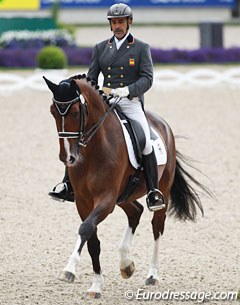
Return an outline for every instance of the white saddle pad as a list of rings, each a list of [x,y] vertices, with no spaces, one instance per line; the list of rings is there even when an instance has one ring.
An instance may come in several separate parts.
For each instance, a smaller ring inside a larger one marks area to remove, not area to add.
[[[167,155],[165,145],[162,138],[161,137],[155,129],[151,127],[151,129],[156,136],[157,137],[155,140],[151,140],[154,150],[158,165],[162,165],[166,164],[167,160]],[[129,133],[123,123],[127,121],[122,121],[119,117],[116,111],[115,112],[121,124],[128,152],[129,159],[132,166],[136,169],[140,166],[137,161],[135,155],[132,142]]]

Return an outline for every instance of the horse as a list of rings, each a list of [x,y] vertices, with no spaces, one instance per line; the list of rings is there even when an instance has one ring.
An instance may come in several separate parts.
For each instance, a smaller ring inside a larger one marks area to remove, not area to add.
[[[100,251],[100,243],[97,233],[97,227],[114,209],[117,204],[126,214],[128,221],[128,225],[119,246],[120,260],[120,272],[122,277],[126,279],[133,275],[135,268],[134,263],[130,256],[130,245],[144,209],[142,204],[137,200],[146,194],[146,187],[144,173],[140,172],[139,182],[128,198],[119,202],[119,198],[124,192],[130,178],[137,170],[130,164],[122,128],[112,105],[108,104],[108,96],[89,78],[84,74],[71,77],[56,84],[43,77],[48,87],[52,92],[53,96],[50,111],[54,118],[58,132],[60,149],[59,158],[66,166],[75,195],[76,207],[81,220],[76,245],[66,265],[61,274],[60,279],[69,282],[74,282],[77,266],[79,265],[82,248],[87,243],[88,251],[92,260],[93,276],[92,284],[85,294],[92,298],[100,298],[104,280],[99,259]],[[188,220],[195,221],[198,210],[203,216],[203,207],[196,188],[200,187],[205,190],[204,186],[191,175],[183,166],[184,156],[176,149],[174,134],[167,122],[159,116],[149,111],[145,111],[149,124],[154,127],[165,143],[167,158],[166,164],[158,166],[159,188],[164,193],[166,208],[153,212],[152,227],[154,243],[152,259],[145,283],[147,285],[157,285],[159,281],[158,269],[159,261],[158,252],[160,241],[160,237],[164,232],[164,226],[167,212],[180,220]]]

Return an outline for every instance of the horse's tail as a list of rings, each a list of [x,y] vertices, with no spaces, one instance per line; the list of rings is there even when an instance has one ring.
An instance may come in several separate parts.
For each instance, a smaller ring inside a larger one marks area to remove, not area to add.
[[[195,221],[197,213],[197,208],[199,208],[203,216],[204,214],[202,205],[198,194],[191,184],[191,182],[200,189],[209,195],[212,196],[210,191],[185,170],[179,161],[179,159],[185,163],[192,167],[186,160],[184,156],[178,152],[177,153],[176,164],[175,175],[172,187],[170,193],[170,198],[171,200],[169,208],[169,214],[175,216],[176,218],[184,221],[187,220]]]

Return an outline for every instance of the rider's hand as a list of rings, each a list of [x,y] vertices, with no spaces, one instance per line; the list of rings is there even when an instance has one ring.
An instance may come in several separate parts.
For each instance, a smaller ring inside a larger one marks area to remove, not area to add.
[[[113,97],[118,97],[122,98],[124,97],[128,97],[129,93],[129,91],[128,86],[124,86],[126,87],[113,89],[111,91],[111,95],[115,96]]]

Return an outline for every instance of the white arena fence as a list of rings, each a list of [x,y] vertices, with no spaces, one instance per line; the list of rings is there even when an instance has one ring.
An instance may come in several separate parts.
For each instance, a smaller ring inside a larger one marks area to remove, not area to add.
[[[228,85],[233,88],[240,88],[240,68],[236,67],[237,68],[231,68],[220,71],[214,70],[215,69],[203,68],[195,69],[181,72],[173,69],[155,69],[154,74],[153,90],[169,90],[175,88],[191,88],[199,86],[204,87],[213,87],[222,84]],[[44,75],[52,81],[56,83],[72,75],[70,71],[66,69],[62,70],[35,70],[34,72],[30,73],[23,72],[21,76],[13,73],[8,73],[0,72],[0,95],[8,95],[12,93],[26,88],[41,91],[47,91],[48,89],[42,77]],[[79,74],[85,73],[85,71],[78,71]],[[100,86],[102,82],[102,77],[100,80]]]

